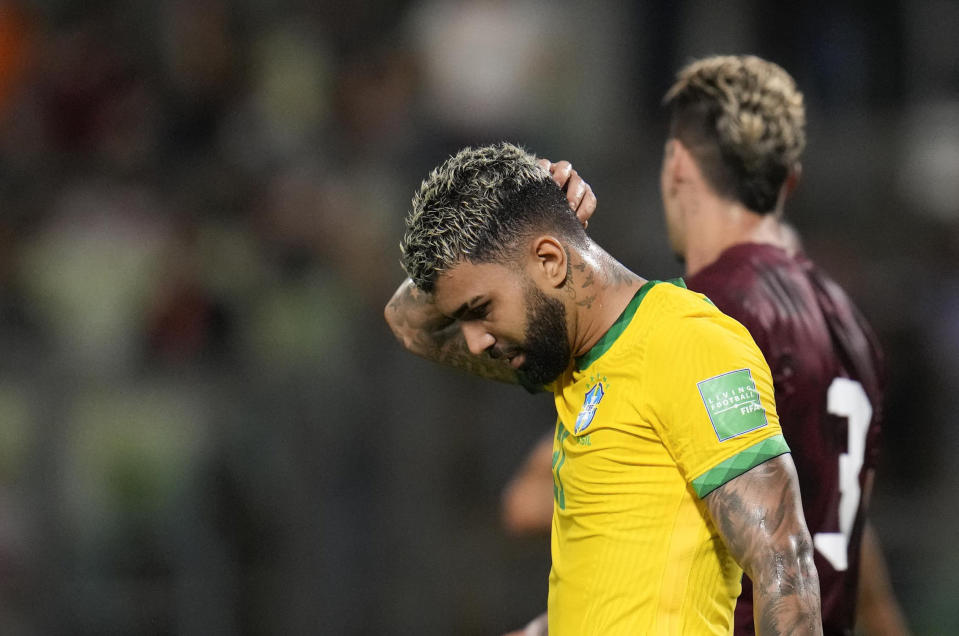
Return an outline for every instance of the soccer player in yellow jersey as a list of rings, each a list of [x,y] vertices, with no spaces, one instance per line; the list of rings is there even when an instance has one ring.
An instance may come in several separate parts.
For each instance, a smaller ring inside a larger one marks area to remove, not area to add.
[[[680,284],[647,281],[627,270],[588,238],[557,185],[531,155],[513,145],[501,144],[462,151],[432,172],[415,195],[402,244],[402,261],[408,276],[386,308],[386,318],[398,338],[413,353],[495,379],[552,390],[558,415],[552,463],[555,495],[547,620],[537,623],[544,633],[574,636],[632,634],[729,634],[743,568],[755,583],[755,615],[759,634],[821,634],[819,587],[792,461],[779,427],[768,366],[746,329]]]

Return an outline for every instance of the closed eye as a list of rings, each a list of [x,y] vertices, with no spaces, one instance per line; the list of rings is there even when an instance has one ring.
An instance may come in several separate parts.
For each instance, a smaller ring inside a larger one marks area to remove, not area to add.
[[[481,320],[487,317],[489,313],[490,301],[487,301],[474,307],[470,307],[465,314],[462,319],[467,320]]]

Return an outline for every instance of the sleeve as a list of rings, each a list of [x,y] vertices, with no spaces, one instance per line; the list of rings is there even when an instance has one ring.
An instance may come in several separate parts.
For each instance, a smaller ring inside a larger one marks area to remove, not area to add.
[[[759,349],[744,327],[714,308],[699,314],[687,315],[660,325],[647,350],[646,383],[650,406],[650,421],[685,477],[700,497],[773,457],[789,452],[780,428],[769,369]]]
[[[784,339],[775,337],[776,314],[772,304],[760,300],[764,297],[748,292],[749,284],[729,284],[712,277],[705,277],[697,282],[696,290],[706,295],[721,312],[739,322],[748,332],[759,350],[772,374],[773,385],[781,390],[790,386],[796,372],[794,356],[783,348]]]

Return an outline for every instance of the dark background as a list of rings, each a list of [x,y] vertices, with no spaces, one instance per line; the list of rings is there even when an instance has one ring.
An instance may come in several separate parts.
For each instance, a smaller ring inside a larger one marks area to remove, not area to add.
[[[518,0],[311,2],[304,0],[0,1],[0,634],[492,634],[521,624],[546,607],[547,539],[509,539],[497,519],[501,487],[536,438],[553,424],[551,400],[432,366],[401,351],[382,320],[382,307],[402,277],[397,246],[410,196],[427,171],[461,146],[509,139],[544,157],[569,159],[591,183],[601,203],[589,230],[603,246],[643,277],[667,279],[682,272],[667,250],[657,188],[665,124],[658,103],[676,70],[696,55],[751,52],[770,58],[794,74],[807,98],[809,125],[804,180],[787,212],[812,255],[842,283],[872,321],[887,348],[891,377],[884,451],[872,508],[903,608],[917,634],[959,633],[956,397],[959,381],[959,3],[943,0],[811,3]]]

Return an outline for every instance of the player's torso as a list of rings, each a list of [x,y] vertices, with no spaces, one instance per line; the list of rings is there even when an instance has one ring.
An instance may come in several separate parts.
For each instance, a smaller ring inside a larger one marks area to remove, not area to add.
[[[647,412],[640,380],[643,375],[643,312],[652,310],[657,295],[648,296],[627,330],[607,353],[581,371],[570,371],[564,390],[555,396],[559,419],[554,437],[553,470],[554,481],[553,564],[550,580],[550,634],[628,634],[729,633],[729,612],[739,591],[740,571],[716,534],[703,507],[650,422],[655,415]],[[708,580],[706,586],[696,586],[699,579]]]
[[[769,246],[737,246],[704,271],[688,281],[690,287],[709,296],[724,312],[747,325],[760,347],[773,373],[777,407],[783,432],[792,450],[799,477],[805,517],[814,542],[822,596],[824,623],[827,633],[842,633],[852,625],[864,508],[862,493],[867,486],[877,450],[880,389],[871,335],[865,332],[846,296],[804,259],[794,259]],[[751,625],[751,607],[747,600],[737,608],[737,625]],[[737,633],[750,633],[750,629],[737,629]]]

